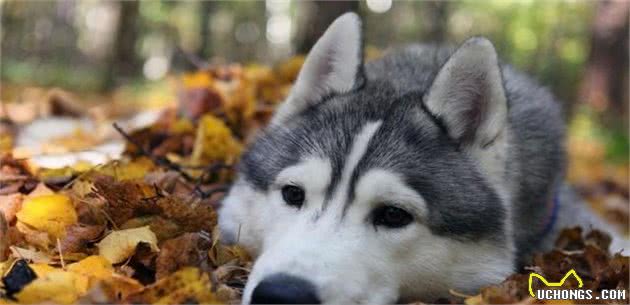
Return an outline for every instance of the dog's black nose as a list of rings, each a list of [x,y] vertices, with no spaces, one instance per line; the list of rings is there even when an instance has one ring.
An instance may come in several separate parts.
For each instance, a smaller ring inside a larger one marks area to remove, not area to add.
[[[303,279],[293,276],[285,274],[274,274],[264,279],[257,285],[253,292],[251,300],[251,304],[319,304],[321,303],[314,286],[309,282]]]

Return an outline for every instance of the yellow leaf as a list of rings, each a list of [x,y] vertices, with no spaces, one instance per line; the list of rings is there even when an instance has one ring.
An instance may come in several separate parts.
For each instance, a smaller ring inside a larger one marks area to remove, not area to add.
[[[220,266],[225,264],[233,260],[240,262],[244,262],[251,261],[248,253],[241,247],[236,245],[232,246],[228,246],[221,244],[215,244],[208,252],[208,258],[213,265],[214,266]]]
[[[10,259],[3,262],[0,262],[0,277],[4,277],[6,271],[9,271],[7,270],[11,265],[12,261]]]
[[[98,284],[105,285],[111,293],[111,297],[120,301],[132,293],[139,291],[143,286],[134,279],[116,274],[111,264],[102,256],[92,255],[76,263],[71,264],[67,266],[67,271],[44,264],[29,264],[36,274],[39,281],[32,287],[28,291],[35,294],[34,296],[22,296],[21,301],[28,303],[50,301],[62,303],[73,303],[75,298],[81,297]],[[58,298],[47,298],[45,294],[54,289],[60,289],[64,294]],[[50,281],[58,281],[58,283],[50,283]]]
[[[47,264],[39,263],[32,263],[34,264],[29,264],[29,266],[36,274],[38,278],[43,277],[52,272],[59,270],[59,269],[53,267]]]
[[[121,262],[131,256],[139,243],[147,243],[153,251],[159,251],[157,244],[157,236],[150,230],[149,226],[145,226],[138,228],[115,231],[111,233],[100,242],[97,245],[99,249],[99,254],[113,264]]]
[[[125,300],[128,296],[139,291],[145,287],[141,283],[134,279],[114,273],[113,273],[111,277],[102,280],[101,284],[107,287],[108,291],[110,291],[112,296],[115,296],[115,299],[119,301]]]
[[[38,230],[47,232],[52,236],[58,238],[64,236],[66,226],[76,223],[78,218],[74,207],[68,196],[57,194],[55,195],[47,195],[39,196],[25,200],[22,208],[16,215],[19,221],[33,227]]]
[[[13,147],[14,142],[13,137],[8,133],[2,133],[4,134],[0,134],[0,153],[4,154],[6,153],[10,153]]]
[[[178,134],[183,133],[192,132],[195,130],[193,125],[191,121],[187,119],[182,118],[175,121],[170,128],[170,130],[174,133]]]
[[[473,296],[465,299],[464,303],[467,305],[475,305],[484,304],[483,296],[480,294]]]
[[[193,164],[205,164],[212,161],[229,161],[239,155],[241,150],[241,145],[233,136],[230,129],[226,126],[224,122],[217,118],[211,115],[204,115],[199,122],[192,155],[192,160]]]
[[[210,75],[206,72],[198,72],[194,73],[183,75],[182,80],[185,88],[207,88],[211,86],[213,82],[213,80]]]
[[[98,174],[103,174],[111,176],[115,178],[119,181],[127,180],[142,179],[146,175],[148,171],[152,170],[155,166],[151,160],[147,158],[139,158],[129,162],[117,161],[108,163],[98,170]]]
[[[142,291],[130,297],[131,303],[172,304],[191,303],[202,304],[206,304],[210,303],[215,304],[220,301],[211,291],[212,285],[207,274],[201,272],[198,268],[190,267],[185,267],[178,271],[150,286],[148,286]]]
[[[86,258],[78,262],[68,265],[67,270],[96,279],[104,279],[112,276],[113,268],[110,262],[102,256],[94,255]]]
[[[41,277],[39,277],[24,287],[16,296],[19,303],[26,304],[30,304],[46,302],[52,302],[62,304],[73,304],[78,298],[78,297],[86,292],[88,288],[88,278],[84,276],[74,273],[60,270],[50,272]]]
[[[88,180],[81,180],[77,179],[72,185],[72,192],[81,198],[84,197],[89,194],[93,191],[93,182],[92,182]]]

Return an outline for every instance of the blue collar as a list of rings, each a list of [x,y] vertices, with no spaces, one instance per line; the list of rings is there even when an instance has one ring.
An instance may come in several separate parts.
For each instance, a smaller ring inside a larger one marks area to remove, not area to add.
[[[545,223],[545,225],[538,238],[540,240],[544,239],[553,229],[555,224],[557,221],[560,202],[559,199],[559,192],[557,192],[554,196],[552,201],[552,205],[550,213]]]

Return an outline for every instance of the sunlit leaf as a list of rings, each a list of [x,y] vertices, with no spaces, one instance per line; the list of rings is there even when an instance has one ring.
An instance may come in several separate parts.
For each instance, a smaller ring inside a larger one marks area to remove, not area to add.
[[[113,264],[121,262],[131,256],[135,252],[136,246],[140,243],[147,243],[153,251],[159,251],[157,244],[157,236],[152,232],[148,226],[143,227],[117,231],[113,231],[100,242],[98,244],[99,254]]]

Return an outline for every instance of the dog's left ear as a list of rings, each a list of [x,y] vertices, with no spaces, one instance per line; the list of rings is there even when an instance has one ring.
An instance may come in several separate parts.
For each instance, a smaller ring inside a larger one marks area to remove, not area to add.
[[[295,83],[287,99],[278,109],[272,120],[272,124],[282,123],[311,106],[315,105],[330,95],[348,92],[360,86],[364,82],[363,67],[361,21],[357,14],[351,12],[338,17],[329,27],[323,35],[315,44],[307,56]]]
[[[430,112],[443,122],[450,137],[459,143],[468,146],[475,145],[483,148],[493,142],[502,131],[507,121],[507,104],[500,70],[496,52],[491,42],[484,38],[471,38],[461,45],[451,56],[438,73],[431,87],[425,97],[424,103]]]

